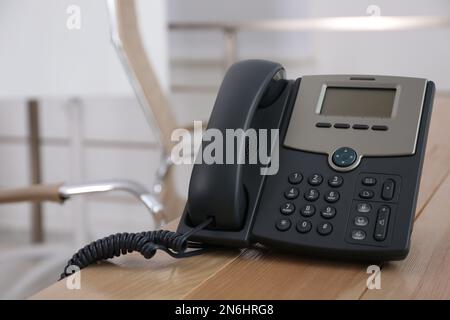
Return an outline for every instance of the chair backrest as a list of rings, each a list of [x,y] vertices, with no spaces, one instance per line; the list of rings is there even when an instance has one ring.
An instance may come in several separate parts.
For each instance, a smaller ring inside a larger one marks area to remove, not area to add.
[[[170,138],[173,131],[177,127],[170,103],[164,91],[163,90],[144,48],[138,25],[138,20],[136,10],[136,5],[134,0],[107,0],[107,4],[110,17],[111,34],[112,40],[127,74],[131,84],[143,109],[147,119],[151,125],[157,127],[160,142],[166,154],[169,154],[173,144]]]

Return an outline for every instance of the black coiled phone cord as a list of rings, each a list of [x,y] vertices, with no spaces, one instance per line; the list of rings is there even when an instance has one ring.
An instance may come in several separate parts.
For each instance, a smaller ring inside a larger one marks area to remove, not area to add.
[[[80,270],[88,266],[97,262],[133,252],[138,252],[142,254],[144,258],[149,259],[153,257],[158,249],[164,251],[174,258],[181,258],[188,257],[200,254],[205,251],[206,246],[200,243],[189,241],[188,238],[214,221],[210,218],[190,231],[184,234],[163,230],[149,231],[137,233],[119,233],[111,235],[95,241],[82,248],[76,253],[72,257],[68,262],[63,272],[60,276],[60,280],[75,272],[74,266]],[[187,251],[189,248],[196,249]]]

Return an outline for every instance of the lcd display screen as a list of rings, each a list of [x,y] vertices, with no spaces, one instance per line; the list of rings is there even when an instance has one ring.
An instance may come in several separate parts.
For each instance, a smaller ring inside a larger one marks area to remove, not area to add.
[[[327,87],[325,93],[320,111],[320,115],[332,116],[355,117],[366,117],[387,118],[391,118],[395,97],[396,89],[382,88],[331,87]]]

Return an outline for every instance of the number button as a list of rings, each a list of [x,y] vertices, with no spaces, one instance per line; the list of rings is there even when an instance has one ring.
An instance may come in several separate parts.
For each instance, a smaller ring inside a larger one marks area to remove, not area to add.
[[[359,195],[361,198],[366,199],[370,199],[374,197],[374,192],[370,190],[362,190]]]
[[[288,219],[279,219],[276,224],[276,228],[280,231],[287,231],[291,226],[291,221]]]
[[[321,184],[323,180],[323,177],[319,174],[314,174],[310,176],[308,180],[309,184],[313,186],[317,186]]]
[[[343,184],[343,180],[342,176],[337,175],[333,175],[335,176],[330,177],[328,181],[328,184],[332,187],[339,187]]]
[[[304,206],[303,207],[300,212],[301,215],[305,217],[310,217],[314,215],[315,211],[315,207],[312,205],[308,204]]]
[[[321,211],[321,216],[326,219],[330,219],[334,217],[336,214],[336,210],[335,208],[330,206],[325,206]]]
[[[312,225],[310,221],[306,220],[302,220],[298,222],[296,228],[299,233],[307,233],[312,229]]]
[[[322,222],[318,225],[317,230],[317,232],[321,235],[326,236],[324,235],[328,235],[332,232],[333,228],[331,223],[327,222]]]
[[[302,174],[298,172],[293,172],[295,173],[291,173],[288,178],[289,183],[294,184],[300,184],[303,179],[303,178]]]
[[[280,212],[285,215],[289,215],[293,213],[295,211],[295,207],[294,204],[290,203],[284,203],[280,208]]]
[[[294,187],[291,187],[287,189],[284,194],[287,199],[293,199],[297,198],[299,194],[299,190],[298,189]]]
[[[305,193],[304,198],[309,201],[314,201],[318,199],[319,197],[319,191],[315,189],[311,189]]]
[[[339,192],[331,190],[332,191],[328,191],[325,195],[325,200],[330,203],[333,203],[338,201],[340,196],[339,193]]]

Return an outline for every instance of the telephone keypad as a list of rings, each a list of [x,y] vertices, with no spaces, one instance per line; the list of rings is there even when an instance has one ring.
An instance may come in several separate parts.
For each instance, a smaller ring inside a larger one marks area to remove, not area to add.
[[[392,221],[399,195],[400,187],[400,177],[391,175],[379,174],[360,174],[353,180],[356,184],[350,209],[346,209],[341,201],[341,195],[344,199],[348,196],[340,193],[347,189],[342,189],[346,174],[339,174],[323,175],[319,173],[310,174],[306,180],[301,172],[296,171],[290,173],[287,178],[289,186],[284,193],[284,198],[290,200],[279,205],[280,215],[275,223],[276,229],[280,231],[287,231],[293,228],[299,236],[309,234],[311,230],[316,229],[317,234],[325,236],[338,232],[341,219],[345,219],[347,227],[346,240],[351,243],[378,246],[385,246],[389,244],[389,225]],[[331,222],[337,223],[334,227]],[[317,209],[319,214],[315,215]],[[324,180],[328,183],[323,184]]]
[[[284,204],[280,207],[280,212],[285,215],[289,215],[293,213],[295,210],[295,205],[289,202]]]
[[[296,230],[300,234],[307,234],[315,227],[319,235],[330,235],[333,231],[333,226],[330,222],[338,213],[337,205],[340,198],[339,188],[344,184],[344,176],[334,174],[325,176],[319,173],[311,173],[304,183],[303,174],[298,171],[295,171],[288,174],[287,181],[290,185],[284,192],[284,198],[291,201],[282,203],[279,210],[282,216],[288,216],[292,219],[282,218],[275,222],[276,229],[280,231],[286,231],[290,229],[293,222]],[[308,188],[301,194],[299,189],[303,189],[303,183],[310,186],[314,186],[314,188]],[[318,205],[319,211],[318,219],[322,221],[315,220],[314,216]],[[296,208],[300,208],[296,216]],[[323,185],[324,180],[328,183]]]

